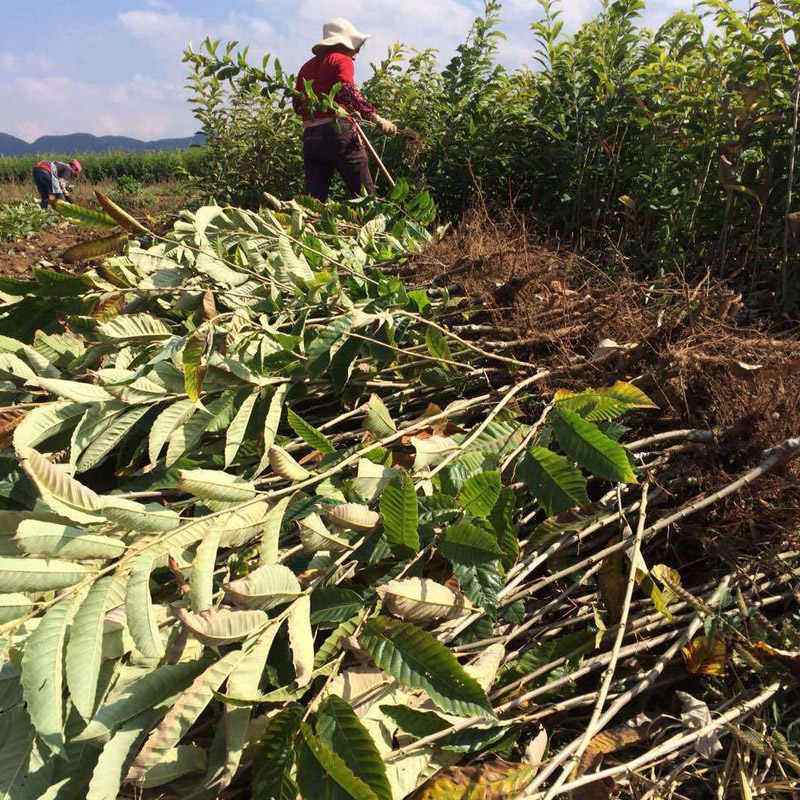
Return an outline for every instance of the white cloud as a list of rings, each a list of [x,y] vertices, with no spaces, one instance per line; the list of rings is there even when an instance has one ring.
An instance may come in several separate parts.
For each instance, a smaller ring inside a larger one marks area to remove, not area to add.
[[[186,135],[196,128],[188,106],[175,98],[183,96],[181,85],[138,76],[127,81],[106,86],[59,76],[43,77],[17,77],[0,85],[0,106],[5,109],[3,128],[29,142],[43,135],[88,132],[98,135],[128,135],[145,140],[175,135]]]

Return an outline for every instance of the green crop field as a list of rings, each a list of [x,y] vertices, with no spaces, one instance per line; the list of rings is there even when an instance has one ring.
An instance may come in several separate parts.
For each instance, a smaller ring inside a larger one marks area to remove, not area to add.
[[[143,183],[153,183],[167,181],[197,172],[205,155],[204,148],[189,148],[181,151],[125,152],[115,152],[82,155],[77,153],[47,155],[54,160],[69,160],[73,158],[79,158],[84,169],[84,178],[94,183],[128,176]],[[0,180],[29,181],[33,165],[43,157],[30,155],[10,157],[0,156]]]

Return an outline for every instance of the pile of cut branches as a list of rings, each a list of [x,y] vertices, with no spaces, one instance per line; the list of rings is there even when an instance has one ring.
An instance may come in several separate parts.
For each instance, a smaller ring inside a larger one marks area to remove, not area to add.
[[[680,571],[663,561],[668,535],[681,520],[710,507],[796,456],[800,441],[778,443],[729,484],[694,497],[676,499],[663,479],[680,455],[715,446],[708,431],[670,431],[636,440],[633,429],[660,410],[633,381],[578,388],[596,359],[547,370],[453,331],[451,322],[466,309],[444,289],[408,290],[393,273],[430,242],[435,210],[429,197],[400,183],[387,202],[368,198],[344,205],[273,201],[258,213],[215,205],[184,213],[165,239],[111,205],[110,220],[140,239],[80,277],[41,268],[32,281],[0,281],[0,382],[4,443],[0,481],[0,796],[12,799],[137,796],[396,799],[535,797],[610,795],[616,778],[650,797],[716,760],[722,736],[764,758],[764,785],[800,769],[781,725],[747,724],[766,708],[797,705],[799,619],[792,615],[798,553],[780,554],[772,574],[735,573],[684,585]],[[603,756],[630,748],[626,760],[597,772]],[[664,702],[664,687],[688,690]]]

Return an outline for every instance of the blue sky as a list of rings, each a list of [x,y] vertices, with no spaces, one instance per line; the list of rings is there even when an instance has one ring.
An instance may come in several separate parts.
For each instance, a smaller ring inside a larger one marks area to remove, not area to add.
[[[419,48],[437,47],[445,59],[464,35],[482,3],[476,0],[191,0],[5,0],[0,36],[0,130],[30,141],[43,134],[82,132],[131,135],[145,139],[188,135],[196,129],[183,88],[185,70],[179,57],[187,41],[198,43],[208,34],[249,44],[254,55],[267,51],[279,57],[290,72],[305,59],[326,18],[345,15],[372,36],[359,65],[360,80],[369,74],[369,61],[380,59],[389,44],[398,40]],[[503,28],[508,37],[500,57],[509,67],[530,62],[532,45],[529,24],[540,16],[535,0],[505,0]],[[566,27],[573,29],[597,10],[600,0],[562,0]],[[643,22],[654,27],[678,8],[689,8],[692,0],[651,0]]]

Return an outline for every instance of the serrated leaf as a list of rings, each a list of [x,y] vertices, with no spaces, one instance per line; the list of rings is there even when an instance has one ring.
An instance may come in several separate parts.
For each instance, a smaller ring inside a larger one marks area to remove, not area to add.
[[[338,623],[343,622],[351,618],[363,608],[365,603],[363,596],[354,590],[335,586],[328,586],[315,589],[311,596],[311,621],[313,625],[329,623]]]
[[[23,448],[18,454],[22,467],[37,487],[53,510],[80,523],[94,522],[102,519],[102,500],[98,495],[72,478],[62,469],[53,464],[32,448]]]
[[[459,583],[462,592],[477,606],[485,610],[491,619],[495,616],[498,602],[498,594],[503,589],[504,580],[499,561],[488,561],[477,564],[466,564],[459,562],[453,562],[453,572]]]
[[[243,651],[234,651],[227,654],[206,669],[180,696],[158,726],[150,735],[131,767],[127,775],[127,781],[136,784],[140,783],[149,769],[160,763],[169,751],[178,744],[206,707],[224,681],[240,662],[243,656]]]
[[[339,624],[322,644],[315,655],[314,662],[314,668],[316,669],[321,667],[333,658],[341,649],[345,640],[352,636],[355,632],[361,620],[361,613],[346,621]]]
[[[439,546],[441,553],[452,562],[470,565],[480,564],[499,559],[501,552],[497,540],[487,531],[469,522],[461,522],[446,529]]]
[[[349,541],[332,533],[324,524],[318,514],[313,512],[301,519],[297,520],[300,538],[304,550],[312,554],[326,550],[332,554],[342,553],[352,548]]]
[[[441,800],[445,798],[456,800],[499,800],[520,797],[535,775],[535,769],[527,763],[510,763],[499,760],[483,762],[475,766],[448,767],[441,771],[420,789],[417,796],[419,800]]]
[[[214,420],[214,415],[210,409],[197,408],[194,414],[174,431],[169,438],[165,463],[167,467],[171,466],[186,453],[195,447]]]
[[[225,460],[226,469],[235,459],[244,441],[248,425],[257,399],[259,395],[258,391],[252,393],[243,401],[226,433]]]
[[[378,666],[408,688],[425,690],[437,706],[446,712],[461,716],[485,715],[492,717],[491,706],[485,693],[478,683],[466,673],[450,651],[432,636],[414,625],[379,616],[368,621],[359,639],[361,646],[367,651]]]
[[[386,769],[380,754],[369,732],[361,723],[350,705],[335,695],[329,695],[321,704],[318,712],[317,725],[318,738],[340,757],[355,775],[371,788],[378,800],[392,800],[392,793],[386,774]]]
[[[209,664],[203,661],[190,661],[176,664],[168,664],[158,667],[127,686],[124,690],[109,698],[98,710],[93,719],[74,741],[89,741],[106,737],[118,728],[149,709],[165,704],[170,705],[173,698],[181,694]]]
[[[218,647],[243,640],[257,632],[268,623],[269,618],[263,611],[253,610],[238,611],[226,609],[211,609],[198,614],[191,613],[185,609],[178,608],[174,611],[178,618],[191,632],[199,641],[214,647]]]
[[[280,477],[293,482],[306,480],[312,474],[301,465],[285,450],[277,445],[273,445],[268,452],[268,461],[274,473]]]
[[[72,623],[66,653],[66,679],[73,705],[85,720],[91,720],[96,707],[98,684],[102,659],[104,620],[108,599],[113,588],[113,578],[104,578],[95,583],[79,607]]]
[[[260,547],[260,564],[271,564],[276,563],[278,559],[280,534],[286,510],[292,500],[292,496],[286,496],[278,501],[267,513],[263,522],[263,530]]]
[[[114,398],[102,387],[94,384],[60,379],[46,378],[37,378],[35,382],[50,393],[75,403],[94,403],[110,401]]]
[[[87,409],[86,404],[63,401],[57,401],[28,411],[22,421],[15,429],[13,435],[13,443],[16,450],[31,448],[55,436],[68,430],[76,425]]]
[[[382,399],[377,394],[372,394],[369,399],[364,424],[365,429],[371,433],[376,440],[382,440],[397,431],[396,425],[388,409]]]
[[[332,444],[325,435],[304,420],[290,408],[287,411],[287,420],[290,426],[298,436],[304,440],[312,449],[316,450],[326,455],[334,454],[336,451]]]
[[[257,476],[262,473],[269,463],[269,453],[274,444],[282,413],[284,400],[288,389],[288,384],[283,384],[277,387],[270,401],[264,424],[263,441],[264,448],[261,460],[255,474]]]
[[[288,627],[289,639],[296,678],[296,682],[299,687],[304,687],[310,682],[313,671],[314,657],[314,645],[310,617],[310,597],[306,594],[296,599],[290,608],[288,616]]]
[[[497,536],[497,540],[502,552],[501,561],[504,568],[509,569],[515,564],[519,556],[520,549],[516,526],[514,522],[515,500],[513,488],[504,487],[490,515],[489,520]]]
[[[144,553],[134,560],[127,586],[126,599],[126,613],[128,627],[138,650],[145,656],[153,658],[162,658],[165,651],[156,616],[154,612],[149,583],[155,556],[151,553]]]
[[[211,531],[198,545],[195,557],[192,563],[192,572],[190,578],[190,593],[193,612],[198,613],[211,608],[213,599],[213,578],[221,531],[217,528]]]
[[[298,789],[290,774],[294,763],[294,738],[298,731],[305,710],[300,704],[292,704],[270,719],[256,747],[258,752],[252,785],[252,800],[296,800]]]
[[[61,254],[61,259],[70,265],[85,260],[94,259],[121,252],[124,246],[130,240],[127,233],[119,233],[83,242],[71,246]]]
[[[188,337],[182,353],[182,361],[185,391],[190,400],[195,401],[199,399],[205,375],[205,368],[202,363],[207,345],[207,333],[198,330]]]
[[[0,625],[21,618],[31,611],[33,607],[33,602],[26,595],[19,593],[8,593],[6,594],[0,594]]]
[[[150,314],[119,315],[99,325],[98,330],[101,335],[112,340],[128,340],[142,342],[149,342],[168,338],[173,334],[165,323]]]
[[[421,623],[452,619],[465,615],[474,609],[465,596],[435,581],[425,578],[407,578],[399,580],[392,580],[378,587],[376,591],[388,612],[406,621]]]
[[[300,584],[292,571],[281,564],[270,564],[259,567],[245,577],[235,580],[224,585],[224,590],[236,604],[248,608],[268,609],[273,607],[296,599],[302,591]]]
[[[68,623],[72,605],[71,601],[65,600],[54,605],[46,612],[39,625],[27,639],[21,665],[23,693],[28,712],[38,735],[47,746],[57,753],[64,748],[63,679],[63,664]]]
[[[126,499],[111,497],[103,497],[103,514],[107,519],[123,529],[140,532],[162,532],[174,529],[180,524],[180,518],[177,513],[156,503],[145,505]]]
[[[380,508],[386,538],[392,550],[402,556],[409,556],[418,552],[420,547],[418,527],[419,515],[415,485],[404,472],[399,478],[384,488],[380,500]]]
[[[580,471],[568,459],[542,447],[531,447],[517,468],[517,477],[523,480],[533,496],[537,499],[549,516],[556,515],[573,507],[588,505],[589,499],[586,490],[586,480]]]
[[[0,592],[38,592],[64,589],[78,583],[95,572],[89,567],[67,561],[55,559],[0,557]]]
[[[149,406],[140,406],[129,410],[114,418],[98,437],[89,443],[81,453],[77,460],[77,472],[84,472],[95,468],[104,461],[149,410]]]
[[[126,552],[125,542],[115,538],[88,533],[83,529],[37,520],[26,520],[19,525],[14,541],[21,552],[36,556],[52,556],[75,560],[86,559],[111,559],[120,557]]]
[[[149,437],[149,456],[151,463],[156,463],[162,449],[176,429],[185,424],[197,409],[197,405],[191,399],[177,401],[163,410],[155,420],[151,429]]]
[[[202,499],[233,503],[241,503],[255,498],[256,494],[255,486],[239,477],[219,470],[194,469],[192,470],[180,470],[178,480],[178,489]]]
[[[569,457],[580,464],[596,476],[616,482],[636,483],[637,479],[630,465],[625,451],[619,444],[603,434],[594,424],[586,421],[572,411],[555,408],[551,415],[551,423],[560,446]]]
[[[499,496],[502,487],[500,473],[496,471],[488,471],[470,477],[459,490],[458,503],[470,514],[475,517],[484,518],[490,514]]]
[[[302,796],[308,798],[336,797],[354,800],[378,800],[377,796],[367,784],[354,774],[344,761],[316,736],[311,731],[307,724],[301,723],[300,727],[301,737],[297,751],[297,781]]]

